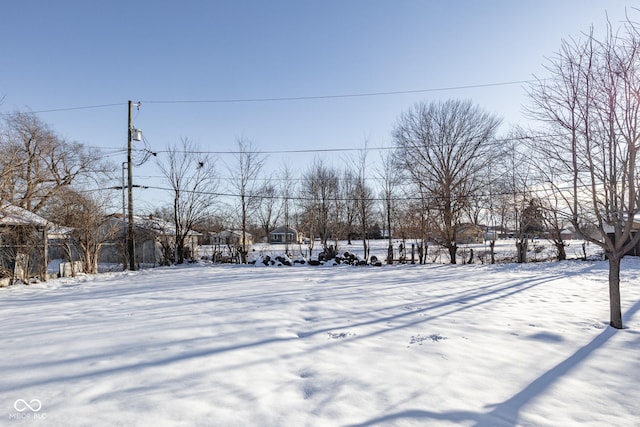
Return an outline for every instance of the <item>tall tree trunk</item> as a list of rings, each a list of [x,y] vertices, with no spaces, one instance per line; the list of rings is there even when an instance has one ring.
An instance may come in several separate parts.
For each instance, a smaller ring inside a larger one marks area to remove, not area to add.
[[[495,240],[492,240],[490,243],[490,250],[491,260],[491,264],[495,264]]]
[[[179,264],[183,264],[185,260],[185,255],[184,251],[185,243],[185,238],[183,234],[181,234],[176,237],[177,258],[176,263]]]
[[[622,320],[620,286],[620,278],[621,256],[613,256],[609,253],[609,287],[610,309],[610,325],[615,328],[619,329],[623,328]]]
[[[367,224],[366,219],[363,219],[361,225],[361,230],[363,241],[363,254],[365,261],[368,260],[369,250],[368,251],[367,236]],[[365,216],[367,211],[363,208],[361,213],[363,216],[363,218],[367,218]],[[365,204],[364,199],[363,197],[362,203]]]
[[[526,263],[527,261],[528,240],[525,236],[516,242],[517,252],[517,263]]]
[[[390,198],[387,198],[386,205],[386,224],[388,241],[388,245],[387,264],[393,264],[393,246],[391,230],[391,202]]]
[[[241,196],[241,210],[242,208],[241,217],[241,242],[240,257],[240,261],[243,265],[247,263],[247,253],[248,253],[246,245],[246,240],[247,218],[247,208],[246,204],[244,190]]]
[[[450,263],[453,264],[457,264],[456,253],[457,255],[457,248],[458,250],[457,244],[452,244],[454,245],[449,246],[448,250],[449,250],[450,259]]]
[[[567,257],[566,252],[565,246],[564,242],[557,242],[556,245],[558,256],[558,261],[565,261]]]
[[[174,201],[174,205],[173,209],[175,231],[174,248],[174,264],[182,264],[183,262],[181,254],[181,246],[180,242],[179,235],[181,231],[181,221],[179,208],[180,190],[175,188]]]

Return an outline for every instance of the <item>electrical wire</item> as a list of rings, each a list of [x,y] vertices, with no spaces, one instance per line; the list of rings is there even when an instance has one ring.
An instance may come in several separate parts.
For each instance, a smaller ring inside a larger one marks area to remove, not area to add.
[[[281,195],[257,194],[245,194],[244,197],[252,199],[286,199],[290,201],[317,201],[317,198],[299,195],[286,197]],[[473,194],[465,196],[460,196],[460,198],[468,200],[481,200],[485,198],[504,196],[511,196],[515,193],[512,191],[499,191],[493,192]],[[185,189],[179,191],[184,194],[194,194],[207,195],[215,197],[223,197],[238,198],[242,196],[239,193],[211,191],[197,191]],[[427,200],[434,201],[447,199],[443,196],[429,195],[405,196],[393,196],[392,201],[410,201]],[[354,201],[353,197],[335,196],[327,197],[327,202],[341,202]],[[145,185],[140,188],[163,191],[174,192],[174,188],[149,185]],[[109,190],[114,190],[114,187],[106,187],[82,190],[84,192],[89,192]],[[528,190],[532,194],[549,191],[549,188],[531,188]],[[387,200],[383,197],[370,197],[369,200],[373,202],[380,202]],[[569,191],[574,188],[571,186],[554,188],[557,191]],[[530,183],[529,187],[533,187],[548,184],[542,181],[537,183]],[[582,184],[580,188],[590,188],[589,184]],[[451,197],[451,199],[456,199],[459,197]]]
[[[63,107],[59,108],[47,109],[33,111],[29,111],[29,113],[34,114],[46,113],[71,111],[91,109],[105,108],[119,106],[128,105],[125,101],[124,103],[116,103],[95,105],[91,105],[70,107]],[[1,116],[9,116],[14,113],[0,113]]]
[[[214,99],[204,100],[156,100],[140,101],[144,104],[201,104],[232,103],[250,103],[273,102],[302,101],[312,100],[335,99],[366,97],[391,96],[398,95],[473,89],[534,83],[540,80],[522,80],[488,83],[484,83],[472,85],[458,85],[454,86],[419,89],[354,93],[282,97],[267,97],[261,98],[257,97],[245,98]],[[115,107],[127,105],[127,102],[54,108],[29,111],[34,114],[83,110]],[[13,113],[0,113],[0,116],[8,116]]]
[[[445,91],[471,89],[511,85],[532,83],[538,80],[520,80],[515,81],[491,83],[471,85],[465,85],[435,88],[394,91],[388,91],[361,93],[322,95],[283,97],[249,98],[216,99],[206,100],[155,100],[143,101],[143,103],[152,104],[186,104],[209,103],[247,103],[270,102],[301,101],[311,100],[334,99],[365,97],[387,96]]]
[[[301,149],[271,150],[241,151],[227,150],[223,151],[215,150],[157,150],[153,152],[157,154],[172,152],[183,154],[204,154],[227,155],[234,155],[250,153],[253,154],[262,154],[266,155],[273,154],[294,154],[340,152],[384,151],[399,149],[403,147],[393,146],[366,146],[368,147],[350,148],[323,148]],[[512,141],[532,141],[540,138],[559,137],[564,135],[558,134],[556,135],[544,134],[538,135],[530,135],[514,137],[496,138],[486,141],[485,144],[490,145],[497,145]],[[451,144],[444,143],[440,144],[432,143],[429,147],[445,147]]]

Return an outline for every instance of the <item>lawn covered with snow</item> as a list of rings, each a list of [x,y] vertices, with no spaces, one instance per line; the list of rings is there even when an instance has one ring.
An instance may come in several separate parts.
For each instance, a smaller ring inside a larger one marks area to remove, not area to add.
[[[426,426],[638,426],[640,418],[640,258],[623,259],[622,290],[625,330],[610,329],[606,261],[576,261],[522,264],[470,265],[319,266],[276,267],[199,264],[53,280],[44,283],[0,289],[2,332],[0,336],[0,425],[77,426]]]

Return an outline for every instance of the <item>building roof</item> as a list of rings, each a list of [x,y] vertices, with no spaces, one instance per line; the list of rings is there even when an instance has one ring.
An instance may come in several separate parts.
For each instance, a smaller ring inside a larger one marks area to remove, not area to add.
[[[44,227],[52,226],[53,224],[42,217],[34,213],[27,210],[11,204],[4,202],[0,205],[0,225],[30,225]]]
[[[461,223],[463,224],[458,224],[456,228],[459,233],[483,233],[485,229],[481,226],[475,224],[469,223]]]
[[[242,231],[240,230],[221,230],[221,231],[214,233],[212,233],[212,236],[219,237],[227,237],[233,235],[240,237],[242,236]],[[253,234],[246,232],[245,235],[246,238],[251,238]]]
[[[289,234],[293,234],[297,233],[297,230],[293,228],[289,227],[288,228],[284,226],[281,226],[271,231],[270,234],[285,234],[285,233]]]
[[[632,223],[631,230],[635,232],[639,231],[640,229],[640,220],[636,217],[634,215],[634,219]],[[614,229],[613,225],[605,223],[603,228],[606,233],[613,233]],[[627,218],[624,218],[623,222],[627,222]]]

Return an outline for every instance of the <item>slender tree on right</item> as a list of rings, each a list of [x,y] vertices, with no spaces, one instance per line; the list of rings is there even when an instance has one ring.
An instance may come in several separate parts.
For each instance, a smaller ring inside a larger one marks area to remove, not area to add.
[[[549,76],[532,85],[529,91],[532,102],[530,113],[548,127],[546,142],[533,145],[541,157],[540,164],[550,177],[547,185],[563,203],[560,212],[565,212],[574,228],[587,240],[603,249],[609,264],[610,325],[617,329],[623,328],[621,306],[620,283],[621,258],[640,241],[640,233],[633,230],[634,218],[639,209],[637,152],[640,147],[640,37],[638,25],[628,21],[615,30],[609,22],[602,36],[596,36],[594,29],[576,39],[563,40],[558,53],[550,59],[547,68]]]

